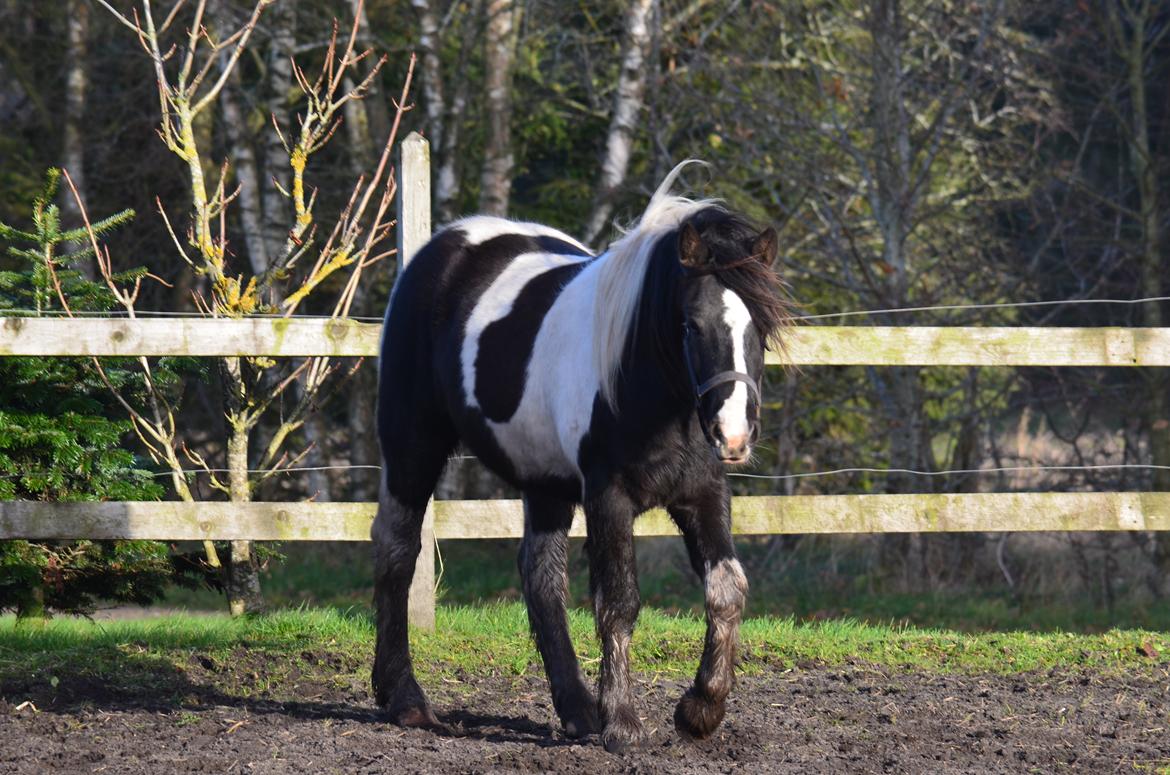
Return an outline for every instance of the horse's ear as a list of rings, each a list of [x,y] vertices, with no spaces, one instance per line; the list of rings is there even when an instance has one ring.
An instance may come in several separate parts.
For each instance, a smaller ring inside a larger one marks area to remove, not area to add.
[[[771,267],[777,257],[778,235],[774,228],[768,227],[757,236],[752,245],[751,251],[753,256],[758,258],[765,266]]]
[[[688,222],[679,230],[678,249],[680,263],[686,268],[697,269],[706,266],[712,259],[710,252],[693,224]]]

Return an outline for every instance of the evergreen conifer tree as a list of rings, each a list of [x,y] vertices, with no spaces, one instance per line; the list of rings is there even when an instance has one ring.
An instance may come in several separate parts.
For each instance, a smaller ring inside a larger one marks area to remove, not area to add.
[[[0,358],[0,500],[76,501],[156,500],[164,491],[140,460],[120,444],[132,425],[119,412],[89,359],[5,357]],[[0,540],[0,611],[13,608],[21,618],[41,618],[51,611],[89,614],[100,600],[147,604],[160,598],[170,582],[188,580],[177,575],[167,545],[152,541],[40,541]],[[61,294],[74,312],[108,311],[116,302],[106,285],[88,279],[77,266],[94,255],[86,229],[62,230],[57,206],[53,204],[61,173],[53,168],[33,205],[31,230],[24,231],[0,222],[0,242],[7,248],[0,262],[0,316],[45,316],[62,314]],[[132,395],[137,375],[113,362],[107,369],[109,380]],[[99,237],[129,221],[135,213],[127,209],[92,224]],[[131,282],[146,270],[136,270],[114,278]]]

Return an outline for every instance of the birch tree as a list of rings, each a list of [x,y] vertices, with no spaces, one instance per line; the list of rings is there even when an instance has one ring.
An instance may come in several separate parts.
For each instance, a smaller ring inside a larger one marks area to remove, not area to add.
[[[594,243],[605,228],[613,212],[615,194],[626,178],[635,137],[644,102],[644,97],[650,64],[648,60],[652,35],[651,19],[656,0],[631,0],[625,19],[623,47],[620,72],[614,97],[612,111],[592,210],[582,235],[586,243]]]
[[[260,172],[261,166],[255,152],[245,110],[240,104],[241,88],[238,68],[232,68],[227,85],[220,94],[220,102],[222,121],[227,136],[239,192],[238,199],[242,231],[248,259],[253,274],[260,275],[267,271],[270,264],[269,250],[265,230]]]
[[[437,160],[434,197],[437,216],[440,223],[452,220],[457,216],[456,203],[461,193],[460,182],[461,145],[463,138],[462,128],[466,118],[472,81],[469,77],[454,78],[454,85],[450,90],[449,101],[442,115],[440,150]],[[482,27],[482,11],[483,0],[472,0],[463,4],[462,22],[459,28],[459,50],[455,73],[465,73],[473,55],[475,43]]]
[[[511,136],[512,106],[512,74],[515,60],[518,30],[522,7],[511,0],[488,0],[486,7],[486,31],[484,39],[485,77],[484,89],[485,93],[484,119],[487,129],[480,185],[479,209],[483,213],[502,216],[507,215],[511,188],[514,159]]]
[[[294,3],[277,2],[267,12],[266,19],[269,36],[269,44],[266,54],[265,117],[271,125],[262,135],[264,180],[272,184],[263,186],[260,194],[264,226],[263,230],[267,253],[272,257],[279,256],[286,249],[292,208],[288,197],[283,193],[291,190],[292,169],[289,164],[284,139],[290,136],[290,118],[292,102],[298,91],[293,74],[293,59],[296,43],[296,17]]]
[[[85,114],[89,84],[87,55],[90,30],[90,10],[87,0],[69,0],[67,11],[66,89],[64,104],[64,114],[62,166],[70,171],[74,183],[83,194],[88,191],[85,172]],[[80,225],[80,213],[72,197],[61,196],[61,209],[70,227],[75,228]],[[97,277],[92,264],[88,261],[77,267],[90,279]]]

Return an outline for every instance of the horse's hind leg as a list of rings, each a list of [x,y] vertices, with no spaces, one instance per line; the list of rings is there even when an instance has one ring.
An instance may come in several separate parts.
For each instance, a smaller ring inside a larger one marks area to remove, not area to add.
[[[427,504],[455,441],[454,431],[443,416],[430,417],[417,406],[400,405],[384,409],[380,418],[383,470],[377,514],[371,532],[374,548],[375,567],[376,647],[372,681],[376,702],[386,710],[393,722],[406,726],[434,726],[438,723],[422,690],[414,677],[409,649],[407,611],[409,589],[421,547],[421,528]]]
[[[633,538],[633,522],[637,512],[636,506],[620,488],[611,486],[599,492],[586,492],[587,547],[590,565],[590,583],[597,629],[602,649],[599,679],[599,710],[603,727],[600,740],[609,752],[618,752],[628,747],[642,744],[646,738],[645,729],[634,707],[629,672],[629,647],[640,606]]]
[[[566,601],[568,594],[567,560],[568,542],[567,534],[573,518],[573,503],[530,493],[524,496],[525,534],[519,553],[518,561],[531,630],[543,660],[550,685],[555,709],[568,736],[577,737],[598,731],[596,702],[584,682],[569,634],[566,613]]]

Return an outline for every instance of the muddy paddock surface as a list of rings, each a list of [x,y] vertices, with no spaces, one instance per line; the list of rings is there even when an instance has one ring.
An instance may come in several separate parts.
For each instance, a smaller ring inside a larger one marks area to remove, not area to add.
[[[594,738],[567,740],[556,727],[544,680],[539,676],[434,679],[427,684],[440,718],[452,728],[448,735],[387,725],[371,705],[360,665],[339,664],[331,654],[301,655],[322,669],[290,672],[273,657],[242,653],[225,665],[197,653],[171,675],[148,674],[109,682],[58,677],[55,687],[43,676],[0,682],[0,773],[109,773],[435,773],[554,772],[558,773],[869,772],[1156,772],[1170,764],[1170,684],[1162,673],[1112,678],[1058,671],[1020,676],[895,673],[864,665],[804,668],[741,679],[724,723],[711,739],[698,743],[679,740],[669,720],[683,683],[640,676],[637,693],[651,736],[648,746],[623,755],[608,755]]]

